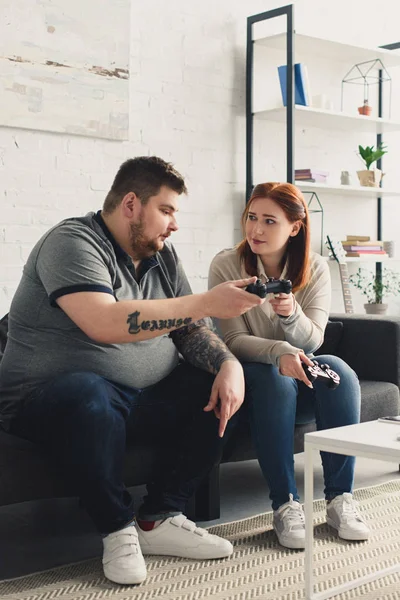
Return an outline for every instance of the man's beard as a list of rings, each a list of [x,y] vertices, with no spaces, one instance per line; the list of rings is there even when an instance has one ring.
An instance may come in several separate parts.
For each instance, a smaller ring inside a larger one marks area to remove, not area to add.
[[[130,246],[132,254],[135,260],[141,260],[145,258],[150,257],[157,253],[162,247],[160,243],[156,240],[151,240],[145,237],[143,233],[144,229],[144,222],[141,217],[138,223],[130,225]]]

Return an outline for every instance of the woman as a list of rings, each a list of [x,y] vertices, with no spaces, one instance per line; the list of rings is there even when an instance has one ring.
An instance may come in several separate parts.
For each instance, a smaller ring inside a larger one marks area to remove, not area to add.
[[[267,296],[266,302],[237,318],[218,321],[218,325],[230,350],[242,361],[246,382],[245,410],[249,412],[252,433],[260,465],[269,487],[274,513],[273,525],[280,544],[289,548],[303,548],[305,544],[305,524],[294,477],[293,445],[295,424],[315,421],[319,430],[360,422],[360,389],[357,376],[345,362],[334,356],[320,356],[316,359],[320,364],[327,363],[340,375],[341,383],[336,390],[329,389],[319,379],[312,385],[306,377],[302,364],[312,364],[309,357],[322,344],[330,306],[330,279],[328,265],[322,257],[311,252],[308,210],[300,190],[291,184],[265,183],[256,186],[243,214],[244,239],[236,248],[222,251],[215,257],[210,267],[209,286],[213,287],[223,281],[256,275],[265,283],[269,278],[290,279],[294,285],[292,293]],[[327,505],[327,522],[337,530],[339,537],[349,540],[363,540],[368,538],[369,530],[359,514],[352,496],[355,457],[321,452]]]

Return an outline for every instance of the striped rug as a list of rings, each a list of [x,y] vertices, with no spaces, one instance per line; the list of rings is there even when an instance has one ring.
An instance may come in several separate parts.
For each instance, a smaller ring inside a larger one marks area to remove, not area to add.
[[[199,600],[209,598],[216,600],[304,600],[304,552],[285,550],[279,546],[271,529],[272,512],[210,528],[212,532],[230,539],[234,544],[234,555],[228,559],[202,562],[173,558],[151,557],[147,558],[148,574],[147,581],[139,586],[119,586],[108,581],[103,577],[100,558],[12,580],[0,582],[0,599],[5,600],[148,600],[156,599],[173,600]],[[354,494],[372,530],[371,538],[365,542],[350,543],[337,539],[336,535],[325,523],[325,501],[314,501],[315,525],[315,550],[316,580],[321,591],[381,568],[386,568],[400,561],[400,478],[382,485],[358,490]],[[394,574],[335,597],[339,600],[362,598],[366,600],[400,600],[400,574]]]

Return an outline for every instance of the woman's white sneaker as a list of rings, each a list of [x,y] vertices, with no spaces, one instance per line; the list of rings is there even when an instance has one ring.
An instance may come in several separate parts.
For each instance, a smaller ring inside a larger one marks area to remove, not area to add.
[[[290,500],[274,511],[273,518],[273,527],[278,538],[280,544],[285,547],[293,549],[300,549],[305,548],[305,518],[303,509],[299,502],[293,500],[293,494],[289,495]]]
[[[195,559],[214,559],[227,557],[231,555],[233,551],[233,546],[229,541],[215,535],[209,533],[204,529],[197,527],[195,523],[191,521],[181,514],[176,516],[167,518],[163,522],[153,529],[148,531],[142,531],[138,525],[138,532],[140,544],[144,555],[159,555],[174,556]]]
[[[361,516],[357,508],[358,504],[353,498],[352,493],[345,493],[335,497],[327,506],[327,523],[338,531],[339,537],[346,540],[356,541],[367,540],[369,536],[370,530]]]
[[[103,538],[104,551],[103,554],[103,568],[105,576],[112,581],[121,584],[139,584],[146,580],[147,572],[146,567],[139,543],[137,527],[132,525],[112,533]]]

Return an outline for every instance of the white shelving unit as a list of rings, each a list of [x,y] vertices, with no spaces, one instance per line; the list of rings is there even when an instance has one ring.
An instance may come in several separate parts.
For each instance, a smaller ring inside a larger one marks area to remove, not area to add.
[[[384,63],[386,67],[393,67],[400,66],[400,52],[396,50],[389,50],[378,48],[373,48],[361,47],[302,34],[296,32],[295,37],[295,45],[296,53],[307,54],[314,53],[317,47],[319,57],[332,60],[347,60],[351,63],[357,63],[378,58]],[[266,37],[262,35],[254,35],[255,44],[284,51],[286,48],[286,32]]]
[[[308,106],[294,105],[294,126],[299,127],[357,133],[370,133],[375,135],[393,132],[400,132],[400,122],[385,118],[366,116]],[[316,37],[296,32],[293,34],[295,53],[292,62],[296,62],[295,56],[301,56],[302,62],[304,57],[317,54],[319,58],[328,61],[346,61],[349,65],[371,60],[380,59],[387,68],[400,67],[400,51],[375,48],[362,47]],[[378,199],[389,197],[400,197],[400,189],[366,187],[358,185],[336,185],[299,181],[294,182],[303,192],[316,192],[322,201],[324,196],[329,196]],[[253,34],[253,45],[269,49],[282,51],[282,58],[286,53],[287,32],[274,35],[265,35],[268,23],[262,22],[257,24],[258,29]],[[259,102],[256,110],[252,112],[254,123],[258,121],[267,121],[286,124],[287,118],[287,110],[285,106],[263,107]],[[348,258],[345,262],[387,262],[388,258],[378,258],[369,256],[360,258],[354,257]]]
[[[295,123],[300,126],[307,127],[327,128],[344,131],[348,131],[350,129],[354,132],[386,133],[396,131],[400,131],[400,122],[392,121],[388,119],[368,117],[359,115],[352,115],[341,112],[319,109],[318,108],[295,105]],[[256,119],[265,120],[281,123],[286,123],[286,107],[277,107],[264,110],[255,111],[254,115]]]
[[[362,186],[346,185],[331,185],[311,182],[295,181],[295,185],[303,191],[314,191],[321,194],[340,195],[351,195],[371,197],[376,198],[380,196],[400,196],[400,189],[396,190],[385,188],[379,188]]]
[[[400,258],[392,257],[394,258],[378,256],[379,258],[372,255],[360,257],[343,257],[340,262],[354,262],[358,263],[360,262],[367,263],[371,263],[373,264],[378,262],[382,262],[386,263],[391,262],[399,262]],[[323,256],[327,261],[332,264],[336,262],[335,260],[327,256]]]

